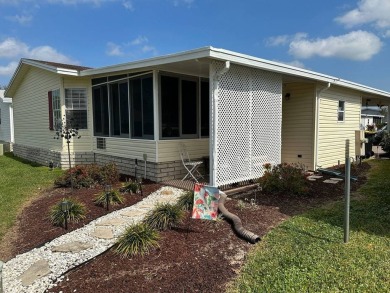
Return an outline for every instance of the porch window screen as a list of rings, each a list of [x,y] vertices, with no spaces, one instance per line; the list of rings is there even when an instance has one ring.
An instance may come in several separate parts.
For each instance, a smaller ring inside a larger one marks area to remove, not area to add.
[[[65,89],[65,98],[66,116],[67,122],[70,122],[74,126],[80,129],[87,129],[87,92],[86,88],[72,88],[70,89]]]
[[[209,136],[209,81],[200,81],[198,77],[161,75],[160,79],[161,83],[161,134],[162,138],[194,138],[199,137],[199,129],[200,131],[200,136]],[[199,119],[199,110],[201,115]]]
[[[131,109],[131,122],[132,138],[154,139],[154,127],[153,104],[153,81],[152,76],[147,76],[147,77],[131,79],[129,82],[130,93]]]

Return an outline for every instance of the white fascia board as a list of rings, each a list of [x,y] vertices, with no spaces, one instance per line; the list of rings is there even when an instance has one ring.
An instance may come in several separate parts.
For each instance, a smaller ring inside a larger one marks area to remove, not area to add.
[[[223,61],[229,61],[236,64],[242,65],[282,74],[304,78],[324,83],[331,83],[331,84],[356,90],[364,93],[376,95],[390,99],[390,93],[388,92],[352,82],[324,74],[300,68],[247,55],[227,50],[210,47],[201,48],[183,52],[147,59],[94,69],[88,69],[80,72],[78,76],[87,76],[105,74],[116,72],[138,69],[143,69],[171,63],[207,58]]]
[[[84,70],[80,72],[80,76],[86,76],[104,74],[115,72],[146,68],[167,64],[185,61],[192,60],[200,59],[201,58],[210,57],[210,47],[206,47],[202,48],[189,51],[157,57],[116,65],[98,68],[99,69],[90,69]]]
[[[378,95],[386,98],[390,98],[390,92],[388,92],[377,89],[335,77],[304,69],[287,65],[282,63],[275,62],[259,58],[226,50],[222,49],[211,48],[211,58],[222,60],[228,60],[234,63],[275,72],[282,74],[311,79],[317,81],[348,88],[371,94]]]
[[[53,72],[54,73],[67,75],[78,76],[79,74],[78,70],[72,69],[63,68],[54,66],[31,60],[27,59],[22,59],[22,63],[26,64],[39,68],[49,71]]]

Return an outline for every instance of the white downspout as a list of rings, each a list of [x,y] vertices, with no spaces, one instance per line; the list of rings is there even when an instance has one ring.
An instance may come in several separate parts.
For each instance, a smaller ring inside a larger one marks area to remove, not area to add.
[[[213,80],[213,121],[212,126],[213,124],[213,140],[210,146],[211,150],[210,152],[211,156],[210,161],[213,164],[210,164],[210,186],[216,186],[216,177],[217,163],[216,158],[217,142],[216,135],[217,137],[218,119],[218,113],[217,108],[218,110],[219,92],[218,94],[219,86],[219,81],[222,75],[224,75],[230,68],[230,61],[225,61],[225,66],[219,71],[214,75]]]
[[[316,92],[316,100],[315,119],[315,145],[314,164],[314,169],[316,170],[318,166],[318,154],[319,134],[319,114],[320,100],[320,96],[323,92],[327,90],[331,87],[331,83],[329,81],[327,85],[327,86],[323,88]]]

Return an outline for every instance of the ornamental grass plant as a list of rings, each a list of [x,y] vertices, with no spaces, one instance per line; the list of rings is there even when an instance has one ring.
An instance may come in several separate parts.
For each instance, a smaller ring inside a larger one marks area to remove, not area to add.
[[[123,203],[124,202],[124,198],[119,191],[114,190],[108,193],[108,204],[111,205],[118,205]],[[97,196],[94,201],[95,204],[102,207],[107,208],[107,192],[103,191],[97,195]]]
[[[53,225],[58,226],[64,226],[65,224],[65,218],[67,217],[68,222],[77,222],[80,220],[85,218],[86,212],[85,206],[81,203],[73,199],[68,198],[64,198],[63,200],[59,202],[55,205],[51,207],[49,218],[50,216],[50,221]],[[69,209],[67,213],[63,211],[61,206],[64,201],[68,202],[68,207]]]
[[[183,193],[179,198],[177,202],[177,205],[182,209],[186,211],[190,211],[193,209],[194,197],[194,191],[192,191],[190,190]]]
[[[119,254],[123,257],[131,257],[136,255],[140,255],[142,256],[147,254],[153,249],[159,247],[158,241],[160,238],[158,231],[152,228],[148,225],[144,223],[139,223],[128,227],[125,231],[123,235],[117,240],[115,247],[115,252]]]
[[[177,205],[173,205],[169,203],[161,203],[156,205],[156,207],[147,214],[143,222],[152,228],[162,231],[169,229],[176,226],[182,222],[185,215],[184,211],[181,207]]]

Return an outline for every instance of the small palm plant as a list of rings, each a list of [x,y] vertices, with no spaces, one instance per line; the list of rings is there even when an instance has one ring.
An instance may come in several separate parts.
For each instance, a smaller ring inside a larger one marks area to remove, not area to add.
[[[124,201],[124,199],[120,192],[114,190],[107,193],[108,192],[103,191],[97,195],[97,196],[94,201],[95,204],[99,206],[103,206],[103,207],[107,208],[107,195],[108,197],[108,201],[109,205],[115,205],[122,204]]]
[[[154,248],[159,247],[158,241],[160,237],[158,231],[143,223],[139,223],[128,227],[125,231],[123,235],[119,238],[115,246],[115,251],[119,254],[124,257],[129,257],[134,256],[138,254],[142,256],[147,254]]]
[[[135,193],[133,194],[137,193],[140,188],[139,183],[138,183],[134,181],[129,181],[131,182],[127,182],[122,188],[123,191],[128,192]]]
[[[193,209],[194,197],[194,191],[186,191],[186,192],[182,194],[179,198],[177,202],[177,205],[181,208],[186,211],[190,211]]]
[[[64,226],[68,221],[77,222],[80,220],[85,218],[86,211],[85,206],[81,203],[75,200],[69,198],[65,198],[59,202],[55,205],[51,207],[50,214],[50,220],[53,225],[58,226]],[[63,210],[63,204],[66,203],[67,207],[66,211]]]
[[[163,203],[161,204],[157,204],[155,208],[147,214],[143,222],[152,228],[162,231],[169,229],[181,223],[185,215],[184,211],[181,207],[177,205],[173,205],[169,203]]]

